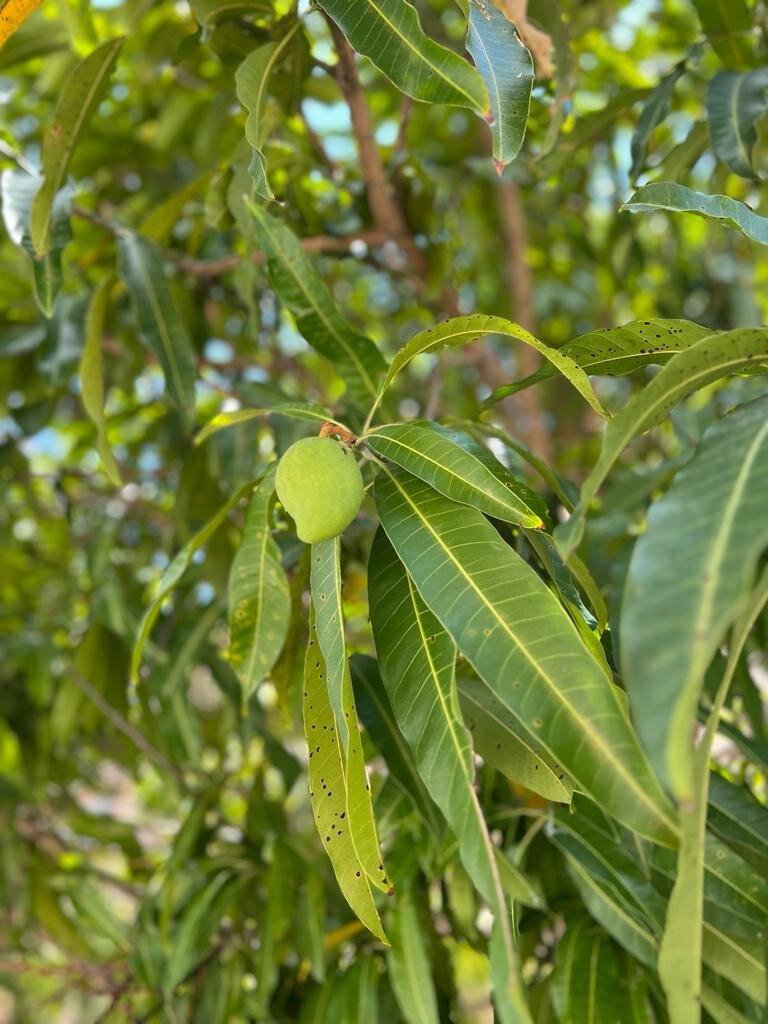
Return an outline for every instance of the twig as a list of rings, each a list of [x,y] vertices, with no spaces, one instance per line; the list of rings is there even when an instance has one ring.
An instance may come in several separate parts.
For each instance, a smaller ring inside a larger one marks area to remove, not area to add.
[[[526,217],[519,186],[513,181],[502,179],[499,183],[499,202],[507,245],[506,275],[509,292],[512,298],[515,318],[519,324],[534,334],[536,329],[533,305],[533,280],[526,254],[528,242]],[[517,395],[517,403],[523,414],[525,428],[518,431],[534,453],[549,462],[551,450],[550,440],[538,394],[534,389],[525,389]],[[539,361],[535,351],[525,344],[518,348],[518,364],[521,376],[527,376],[536,370]]]
[[[70,677],[82,692],[121,733],[133,743],[135,747],[152,760],[163,770],[171,774],[181,784],[186,788],[183,777],[183,773],[146,739],[140,731],[124,718],[122,714],[108,702],[96,688],[74,666],[70,666],[68,670]]]
[[[387,239],[387,235],[378,229],[363,229],[341,237],[325,235],[311,236],[300,240],[301,247],[306,252],[344,253],[349,251],[354,243],[361,242],[367,246],[382,245]],[[187,273],[204,280],[219,276],[235,268],[245,257],[235,254],[229,254],[216,260],[200,260],[184,256],[178,253],[172,253],[178,260],[180,269]],[[265,254],[257,249],[251,255],[251,260],[258,265],[265,263]]]

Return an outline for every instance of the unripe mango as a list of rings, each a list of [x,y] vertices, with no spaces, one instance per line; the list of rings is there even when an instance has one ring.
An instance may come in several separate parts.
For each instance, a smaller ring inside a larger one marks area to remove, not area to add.
[[[356,516],[364,496],[364,487],[361,473],[351,451],[338,441],[330,437],[315,436],[300,440],[292,445],[281,458],[277,470],[275,483],[278,498],[294,520],[299,538],[307,543],[317,543],[334,537],[343,531]]]

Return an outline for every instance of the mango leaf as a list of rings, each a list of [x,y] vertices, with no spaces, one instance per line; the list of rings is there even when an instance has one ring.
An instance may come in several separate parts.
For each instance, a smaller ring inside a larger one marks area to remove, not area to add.
[[[107,424],[104,409],[104,392],[102,348],[102,338],[108,300],[114,283],[112,277],[104,280],[94,293],[88,311],[85,328],[85,341],[79,371],[82,402],[88,415],[96,428],[97,436],[97,447],[104,472],[114,487],[122,487],[122,479],[107,439]]]
[[[237,98],[248,111],[245,131],[246,139],[254,150],[253,161],[250,171],[255,183],[257,195],[270,201],[274,197],[267,180],[265,160],[263,152],[263,112],[270,78],[285,49],[301,26],[301,22],[297,19],[290,27],[279,41],[269,43],[252,51],[238,68],[235,77]]]
[[[164,274],[160,254],[154,245],[131,232],[123,231],[118,237],[119,268],[121,276],[132,299],[139,330],[143,339],[157,357],[162,367],[168,391],[173,400],[184,410],[194,410],[196,367],[195,354],[191,340],[174,301]]]
[[[460,678],[458,684],[460,705],[476,751],[490,764],[508,778],[549,800],[571,804],[573,787],[556,762],[552,762],[542,751],[538,751],[532,738],[528,736],[517,721],[502,706],[489,688],[479,680]]]
[[[663,76],[643,105],[636,128],[631,140],[631,157],[632,161],[629,173],[630,179],[635,180],[645,167],[649,141],[653,132],[664,120],[669,110],[670,100],[677,82],[685,70],[685,63],[680,63],[668,74]]]
[[[384,869],[382,855],[377,835],[361,737],[345,644],[340,557],[340,541],[339,536],[312,546],[310,580],[313,606],[315,610],[316,634],[326,668],[328,696],[336,721],[336,729],[344,772],[344,786],[346,794],[347,826],[359,860],[373,884],[383,892],[391,895],[392,887]]]
[[[711,333],[710,329],[685,320],[659,319],[647,321],[635,321],[620,327],[591,331],[566,343],[559,351],[568,356],[590,375],[625,375],[650,364],[664,364],[674,355]],[[505,387],[509,389],[506,393],[513,394],[539,382],[556,376],[556,369],[545,361],[537,371]]]
[[[482,114],[488,109],[488,97],[480,74],[455,53],[436,43],[422,31],[415,7],[407,0],[319,0],[321,6],[337,23],[353,48],[370,59],[400,90],[415,99],[430,103],[447,104],[470,108]]]
[[[673,843],[676,827],[671,807],[654,777],[611,684],[589,653],[560,603],[532,569],[504,541],[480,513],[454,503],[403,471],[393,472],[386,466],[376,479],[374,493],[382,524],[422,597],[470,663],[500,701],[538,741],[542,747],[581,788],[622,821],[642,835]]]
[[[0,175],[0,194],[2,198],[3,219],[10,239],[29,253],[32,263],[36,300],[43,314],[50,319],[62,284],[62,251],[72,237],[69,219],[72,198],[75,190],[70,186],[66,186],[60,190],[53,201],[51,212],[51,235],[49,252],[43,257],[38,257],[31,237],[30,218],[33,204],[43,185],[43,179],[22,172],[6,169]]]
[[[623,1019],[624,1008],[621,995],[618,957],[610,939],[586,919],[571,918],[564,935],[558,943],[552,980],[552,996],[559,1020],[578,1022],[582,1024],[612,1024]]]
[[[655,182],[641,186],[619,209],[635,212],[643,212],[660,209],[675,212],[693,213],[707,219],[716,220],[739,231],[747,237],[762,244],[768,244],[768,218],[759,215],[744,203],[723,195],[711,195],[699,192],[685,186],[669,182]]]
[[[270,0],[190,0],[190,8],[195,19],[201,26],[207,28],[221,21],[242,17],[250,14],[254,15],[269,16],[274,12]]]
[[[219,926],[222,917],[234,900],[241,887],[241,880],[225,869],[219,872],[184,908],[183,916],[174,929],[173,942],[163,974],[162,985],[163,991],[168,998],[208,946],[212,934]]]
[[[705,671],[743,604],[751,586],[758,557],[768,543],[768,518],[765,513],[765,495],[768,491],[768,396],[736,409],[706,431],[691,461],[679,472],[666,495],[651,507],[646,528],[635,546],[623,595],[621,667],[633,704],[633,715],[640,735],[660,776],[682,801],[692,798],[692,756],[691,727]]]
[[[383,357],[371,340],[356,333],[339,313],[330,294],[301,248],[297,238],[289,228],[257,206],[249,203],[259,244],[266,255],[269,274],[278,295],[294,316],[299,330],[311,346],[332,362],[347,384],[352,400],[361,404],[377,394],[377,381],[385,365]]]
[[[310,633],[305,663],[303,710],[305,736],[309,751],[309,788],[315,824],[345,899],[362,923],[383,942],[388,943],[372,897],[368,876],[358,856],[347,821],[347,809],[345,772],[334,713],[330,703],[325,676],[325,663],[321,652],[312,608],[310,614]]]
[[[458,703],[454,671],[455,653],[454,643],[424,603],[382,529],[375,536],[369,563],[369,598],[371,622],[383,679],[396,720],[411,750],[424,783],[458,839],[460,857],[475,886],[494,912],[494,927],[490,951],[494,997],[501,1020],[528,1019],[523,997],[510,920],[495,853],[475,791],[471,740]]]
[[[404,1020],[409,1024],[439,1024],[440,1020],[433,978],[433,973],[423,935],[424,929],[418,915],[415,895],[409,887],[400,892],[396,905],[387,918],[388,928],[391,939],[391,947],[387,952],[388,976]]]
[[[763,806],[757,802],[745,785],[732,784],[718,774],[712,773],[710,777],[709,794],[708,826],[722,839],[764,876],[768,876],[768,817]]]
[[[459,445],[446,433],[431,429],[431,424],[403,423],[379,427],[366,435],[365,442],[377,454],[399,465],[455,501],[469,505],[499,520],[537,529],[544,525],[540,516],[531,508],[509,487],[504,484],[473,451]]]
[[[708,335],[673,357],[649,384],[634,395],[606,426],[600,458],[582,485],[579,502],[570,519],[555,530],[554,536],[562,555],[566,560],[579,543],[583,535],[586,511],[615,462],[632,438],[662,421],[677,401],[693,391],[727,375],[760,364],[768,355],[768,330],[761,328],[742,328]]]
[[[32,241],[37,255],[47,255],[52,242],[53,212],[54,198],[64,183],[71,157],[85,126],[95,110],[106,88],[110,74],[124,41],[124,37],[118,37],[103,44],[86,57],[73,71],[65,83],[59,98],[54,121],[44,136],[41,159],[41,171],[45,181],[36,196],[32,207],[30,228]]]
[[[133,683],[138,682],[143,651],[152,627],[157,618],[163,602],[175,587],[192,561],[193,556],[210,538],[227,517],[230,511],[245,497],[250,494],[258,481],[252,480],[236,491],[232,496],[184,546],[171,561],[160,578],[154,598],[145,611],[138,629],[132,654],[131,669],[131,678]]]
[[[752,63],[752,47],[750,37],[753,31],[753,17],[746,0],[729,0],[726,4],[720,0],[693,0],[693,4],[698,14],[703,30],[715,50],[727,67],[736,68]]]
[[[501,317],[474,314],[450,319],[416,335],[402,348],[398,351],[392,360],[368,418],[369,423],[376,408],[396,377],[417,355],[437,351],[447,347],[459,347],[492,334],[513,337],[538,351],[562,373],[597,413],[606,419],[606,414],[595,396],[586,374],[568,357],[540,342],[521,326]],[[486,408],[506,395],[496,392],[482,406]]]
[[[292,922],[295,896],[292,883],[294,867],[287,848],[278,841],[273,848],[272,857],[266,877],[267,898],[265,907],[259,917],[259,944],[256,972],[257,983],[253,1011],[256,1020],[269,1019],[269,1003],[279,981],[278,947]]]
[[[748,179],[758,180],[752,161],[752,152],[757,139],[755,123],[768,109],[768,67],[746,73],[720,72],[708,83],[706,103],[713,149],[720,160],[736,173]]]
[[[435,836],[439,835],[440,827],[432,801],[419,774],[411,751],[397,724],[375,659],[361,654],[354,654],[350,660],[350,670],[360,717],[371,740],[384,757],[390,777],[398,784],[409,800],[413,802],[430,826]]]
[[[43,0],[4,0],[0,5],[0,47],[2,47],[10,36],[35,9],[40,6]]]
[[[274,462],[254,491],[246,517],[241,542],[232,564],[229,582],[230,635],[229,660],[241,680],[243,700],[246,704],[252,693],[274,665],[284,644],[290,620],[290,597],[288,583],[281,564],[280,552],[271,532],[271,512],[276,464]]]
[[[310,967],[311,976],[321,984],[326,978],[326,954],[323,940],[324,936],[326,911],[326,892],[322,877],[315,871],[308,871],[305,875],[302,886],[299,919],[298,945]]]
[[[195,438],[195,444],[199,445],[220,430],[265,416],[278,415],[313,422],[328,422],[342,427],[338,421],[334,419],[321,407],[312,403],[292,402],[277,402],[272,406],[244,409],[220,413],[213,417],[198,433]]]
[[[501,174],[506,166],[518,155],[524,139],[534,77],[533,61],[529,52],[522,42],[515,27],[490,0],[472,0],[469,13],[467,48],[484,80],[490,97],[492,118],[491,125],[494,161],[497,173]]]

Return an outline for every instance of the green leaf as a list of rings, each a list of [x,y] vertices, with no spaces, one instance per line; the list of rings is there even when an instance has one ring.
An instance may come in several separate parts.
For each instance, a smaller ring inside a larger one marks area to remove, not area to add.
[[[168,391],[173,400],[184,410],[193,410],[195,401],[196,358],[192,343],[175,304],[164,274],[161,257],[155,245],[126,230],[119,235],[118,244],[120,273],[131,296],[141,337],[157,357],[162,367]]]
[[[195,438],[195,444],[199,445],[220,430],[258,418],[271,415],[278,415],[313,422],[328,422],[342,427],[338,421],[334,419],[321,407],[312,403],[290,402],[277,402],[273,405],[220,413],[213,417],[198,433]]]
[[[359,860],[372,883],[383,892],[391,894],[391,883],[387,877],[377,835],[361,737],[345,644],[340,557],[340,540],[338,536],[327,541],[312,545],[310,582],[318,642],[326,668],[328,696],[333,709],[344,771],[344,783],[346,794],[347,825]]]
[[[558,943],[552,980],[552,998],[560,1020],[582,1024],[613,1024],[624,1019],[619,977],[619,965],[615,949],[607,936],[584,919],[570,918],[565,934]]]
[[[232,564],[229,582],[230,633],[229,660],[240,678],[244,704],[271,669],[278,657],[285,641],[290,620],[290,597],[288,583],[281,564],[280,551],[272,535],[270,522],[276,464],[274,462],[254,491],[246,517],[241,542]]]
[[[299,918],[299,946],[310,965],[311,976],[319,983],[324,982],[326,975],[326,954],[323,939],[325,927],[326,907],[326,893],[322,878],[316,870],[310,870],[305,875],[302,888]]]
[[[256,15],[269,16],[273,15],[273,8],[269,0],[190,0],[190,7],[195,20],[204,27],[209,27],[221,21],[254,14]]]
[[[312,610],[310,614],[310,633],[305,664],[303,711],[305,735],[309,751],[309,788],[315,824],[345,899],[362,923],[383,942],[387,942],[372,896],[367,873],[359,859],[346,818],[347,814],[345,772],[334,713],[330,703],[325,676],[325,665],[319,643]]]
[[[664,364],[676,354],[712,332],[706,328],[685,320],[659,319],[647,321],[635,321],[620,327],[591,331],[566,343],[559,351],[568,356],[590,375],[625,375],[650,364]],[[513,394],[541,381],[555,377],[557,372],[550,363],[544,362],[536,372],[505,387],[507,394]]]
[[[409,1024],[440,1024],[432,969],[423,935],[424,928],[419,915],[413,890],[409,887],[400,892],[396,905],[387,920],[392,947],[387,951],[388,976],[404,1020]]]
[[[134,683],[138,681],[143,651],[152,627],[157,618],[163,602],[175,587],[192,561],[193,556],[210,538],[227,517],[230,511],[245,497],[251,493],[257,481],[250,481],[238,490],[184,546],[171,561],[160,578],[154,598],[145,611],[138,629],[132,654],[131,669],[131,678]]]
[[[520,39],[515,27],[490,0],[472,0],[469,13],[467,48],[484,80],[490,97],[492,119],[491,123],[494,163],[499,174],[518,155],[524,139],[534,77],[533,61],[529,52]]]
[[[285,49],[301,26],[301,22],[297,19],[279,41],[269,43],[252,51],[237,69],[235,77],[237,98],[248,111],[245,132],[246,138],[254,151],[250,172],[255,182],[257,194],[266,200],[275,198],[267,181],[265,159],[263,153],[264,138],[263,111],[270,79]]]
[[[425,605],[383,531],[379,530],[374,539],[369,565],[369,594],[370,614],[382,677],[399,727],[411,749],[424,784],[458,839],[460,856],[475,886],[494,912],[494,932],[491,951],[494,996],[502,1020],[515,1019],[510,1004],[525,1021],[526,1017],[509,915],[494,850],[474,788],[474,770],[470,735],[463,721],[457,697],[454,668],[455,644]]]
[[[727,196],[704,194],[682,185],[668,182],[655,182],[641,186],[619,209],[638,212],[661,209],[673,212],[688,212],[723,223],[739,231],[747,237],[762,244],[768,244],[768,219],[757,214],[746,204]]]
[[[543,751],[537,749],[533,740],[500,703],[489,688],[479,680],[460,678],[458,684],[459,700],[464,717],[472,737],[474,748],[485,760],[508,778],[549,800],[571,804],[573,787],[556,762],[551,761]]]
[[[768,396],[736,409],[706,431],[691,461],[679,472],[665,496],[651,507],[646,528],[635,546],[623,595],[621,667],[633,704],[633,718],[657,771],[682,801],[692,797],[692,745],[690,729],[705,671],[750,591],[759,554],[768,544],[768,519],[765,498],[768,488]]]
[[[754,30],[753,17],[746,0],[693,0],[703,30],[717,53],[727,67],[738,68],[745,64],[750,65],[752,57],[752,46],[750,37]]]
[[[662,77],[645,102],[639,117],[637,126],[631,140],[631,157],[632,161],[629,173],[630,179],[635,180],[639,173],[644,169],[650,137],[655,129],[663,122],[669,110],[670,101],[675,85],[685,70],[685,66],[682,62],[674,68],[672,72]]]
[[[710,775],[708,826],[765,877],[768,873],[768,816],[764,807],[756,801],[747,787],[729,782],[717,773]]]
[[[356,333],[339,313],[332,298],[290,229],[261,208],[249,204],[259,245],[266,254],[268,271],[276,292],[294,316],[299,330],[311,346],[332,362],[347,384],[352,400],[361,404],[377,394],[377,381],[385,365],[383,357],[371,340]]]
[[[355,654],[350,658],[350,670],[360,717],[368,735],[385,759],[390,778],[397,783],[403,792],[414,803],[437,837],[440,830],[433,804],[419,774],[410,749],[398,726],[375,660],[365,655]]]
[[[576,783],[614,815],[641,834],[671,843],[677,830],[671,808],[654,777],[614,691],[598,663],[589,654],[575,628],[558,601],[533,570],[500,537],[479,512],[455,504],[403,471],[393,472],[387,467],[377,476],[374,493],[382,524],[424,600],[453,638],[462,653],[502,703]]]
[[[62,284],[62,251],[72,238],[69,218],[71,202],[74,191],[70,186],[65,186],[54,198],[51,210],[51,234],[49,252],[43,257],[38,257],[31,237],[30,220],[33,204],[43,185],[43,179],[22,172],[6,169],[0,175],[0,193],[2,197],[3,219],[11,241],[25,249],[32,261],[36,300],[43,314],[50,319]]]
[[[742,328],[708,335],[673,357],[648,385],[634,395],[606,426],[600,458],[582,485],[579,502],[569,521],[556,528],[554,535],[562,555],[567,559],[583,537],[586,511],[612,467],[626,446],[633,438],[661,422],[677,402],[688,394],[727,375],[761,363],[768,355],[768,331],[763,328]]]
[[[121,36],[103,44],[86,57],[73,71],[65,83],[59,98],[54,121],[45,134],[42,147],[41,168],[44,182],[34,201],[31,216],[31,236],[35,251],[42,256],[47,254],[52,244],[53,210],[54,198],[64,183],[71,157],[85,126],[99,103],[124,40]]]
[[[510,487],[506,486],[474,452],[456,443],[448,432],[432,429],[431,424],[404,423],[377,427],[365,437],[365,443],[379,455],[399,465],[455,501],[472,506],[489,515],[506,522],[538,529],[544,525],[540,515],[531,508]],[[502,474],[506,468],[499,464]]]
[[[760,180],[752,164],[752,153],[757,137],[755,122],[765,113],[768,106],[768,67],[746,73],[720,72],[708,84],[706,103],[713,149],[718,157],[734,172],[748,179]]]
[[[460,57],[428,37],[421,28],[416,10],[408,0],[319,0],[321,6],[337,23],[353,48],[370,59],[400,90],[415,99],[430,103],[449,104],[469,108],[484,114],[488,108],[488,97],[480,74]]]
[[[174,928],[173,943],[164,971],[162,984],[165,995],[170,996],[176,987],[185,977],[207,946],[213,933],[218,926],[227,908],[234,900],[241,886],[241,880],[225,869],[216,874],[205,887],[185,908],[180,921]]]
[[[376,408],[396,377],[417,355],[436,351],[449,347],[459,347],[492,334],[513,337],[538,351],[562,373],[598,414],[605,419],[606,414],[595,396],[586,374],[568,357],[540,342],[521,326],[501,317],[474,314],[452,318],[414,336],[393,358],[369,416],[370,421]],[[485,408],[506,396],[496,392],[482,405]]]
[[[122,479],[107,439],[107,424],[104,409],[104,394],[102,344],[102,337],[108,301],[114,282],[112,277],[104,280],[94,293],[88,311],[85,328],[85,341],[79,369],[80,384],[82,401],[88,415],[96,428],[97,436],[97,447],[104,472],[114,487],[122,487]]]

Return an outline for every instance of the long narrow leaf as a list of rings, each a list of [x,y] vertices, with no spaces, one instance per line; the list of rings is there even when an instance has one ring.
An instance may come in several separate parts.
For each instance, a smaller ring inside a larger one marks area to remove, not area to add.
[[[51,243],[54,197],[64,183],[70,159],[85,126],[96,108],[105,89],[112,69],[125,39],[121,37],[104,43],[85,58],[74,70],[66,82],[60,95],[54,121],[46,133],[43,141],[41,167],[44,182],[34,201],[31,216],[31,235],[35,250],[41,256],[47,254]]]
[[[717,156],[735,173],[753,180],[758,178],[753,166],[752,152],[757,139],[756,121],[765,113],[768,106],[768,68],[761,68],[747,73],[721,72],[710,81],[707,91],[707,110],[713,148]]]
[[[399,465],[454,500],[474,507],[490,516],[522,526],[538,528],[544,525],[539,514],[529,507],[523,499],[504,483],[472,452],[454,442],[450,436],[431,428],[430,424],[404,423],[380,427],[366,435],[366,442],[375,452]]]
[[[762,244],[768,244],[768,218],[759,215],[745,204],[728,196],[704,194],[682,185],[669,182],[654,182],[642,186],[622,205],[621,209],[636,212],[659,210],[692,213],[707,219],[717,221],[737,230],[749,238]]]
[[[305,736],[309,752],[309,784],[314,820],[324,848],[330,860],[341,890],[353,911],[366,927],[383,942],[387,941],[371,892],[368,876],[358,856],[347,821],[345,773],[334,713],[328,697],[324,662],[312,612],[310,618],[310,633],[305,664],[303,711]]]
[[[371,340],[355,332],[342,317],[325,285],[317,274],[292,231],[261,208],[250,204],[257,239],[267,258],[267,265],[272,282],[279,296],[295,317],[298,328],[310,345],[333,363],[349,388],[352,399],[361,404],[375,396],[378,390],[378,379],[385,366],[383,357]]]
[[[311,546],[311,589],[316,625],[316,633],[326,670],[328,696],[334,715],[344,774],[348,828],[359,859],[372,883],[383,892],[391,893],[391,884],[385,872],[374,819],[371,796],[345,644],[339,537]]]
[[[677,401],[694,391],[720,378],[758,364],[768,356],[768,330],[760,328],[743,328],[708,335],[672,358],[644,389],[634,395],[606,427],[600,458],[582,486],[579,503],[570,520],[556,529],[555,534],[559,549],[566,559],[578,545],[583,535],[586,511],[612,467],[632,438],[662,421]]]
[[[680,799],[691,799],[692,757],[691,727],[705,671],[749,592],[758,556],[768,544],[766,497],[768,493],[768,398],[764,397],[735,410],[706,431],[692,460],[678,474],[667,494],[650,509],[647,528],[635,546],[623,595],[621,667],[633,702],[634,719],[655,767]]]
[[[184,410],[194,409],[196,368],[192,342],[180,316],[164,274],[159,252],[152,244],[130,232],[122,232],[118,240],[120,273],[132,298],[140,332],[144,340],[160,361],[169,393],[175,402]]]
[[[500,537],[479,512],[455,504],[406,473],[385,468],[377,478],[374,493],[382,524],[424,599],[486,684],[572,779],[622,821],[644,835],[672,843],[676,828],[672,811],[652,773],[613,689],[597,662],[588,653],[567,614],[539,577]]]
[[[399,89],[415,99],[431,103],[450,104],[470,108],[483,114],[488,108],[488,98],[480,75],[467,62],[426,35],[421,28],[416,10],[408,0],[320,0],[320,4],[340,27],[354,49],[367,57],[386,74]]]
[[[107,278],[95,291],[88,310],[85,328],[85,341],[79,369],[81,396],[85,410],[96,428],[97,438],[97,447],[104,472],[112,484],[116,487],[122,486],[122,479],[107,438],[107,426],[104,408],[104,393],[102,343],[103,330],[109,296],[114,283],[113,278]]]
[[[232,563],[229,582],[230,632],[229,660],[241,680],[244,704],[275,663],[284,644],[290,620],[290,597],[288,583],[281,565],[280,552],[271,532],[270,511],[274,492],[275,462],[254,491],[246,518],[240,545]]]
[[[523,44],[514,26],[491,0],[472,0],[469,13],[467,48],[484,80],[490,97],[492,117],[491,126],[494,162],[499,175],[518,154],[524,140],[534,76],[532,56]]]
[[[478,891],[489,903],[495,915],[491,954],[495,998],[502,1019],[526,1019],[510,921],[494,851],[475,791],[471,741],[458,704],[454,671],[455,645],[421,598],[383,531],[376,533],[369,564],[369,594],[371,619],[382,675],[398,725],[409,744],[428,791],[445,816],[459,842],[459,854]]]

